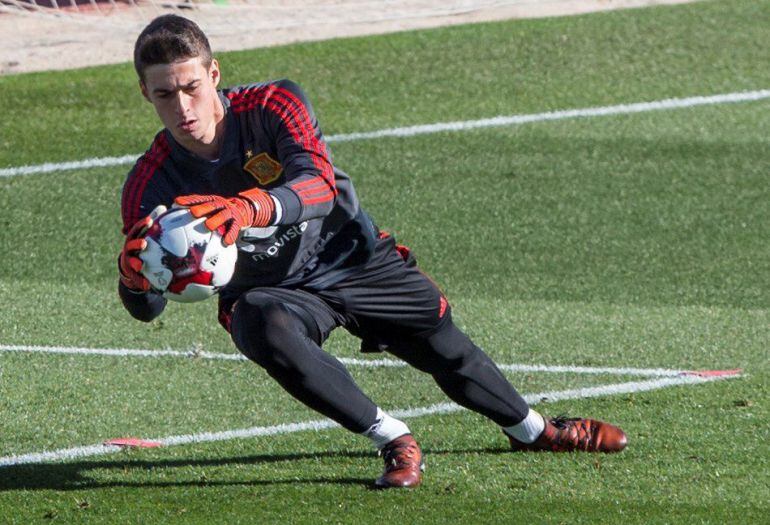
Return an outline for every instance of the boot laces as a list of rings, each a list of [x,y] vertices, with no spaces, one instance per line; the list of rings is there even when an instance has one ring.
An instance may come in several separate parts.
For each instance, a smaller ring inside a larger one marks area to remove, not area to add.
[[[551,422],[558,430],[555,437],[553,445],[554,450],[561,448],[565,444],[569,445],[580,450],[588,450],[591,445],[591,441],[593,437],[592,432],[588,425],[587,420],[576,418],[570,418],[565,415],[561,415],[551,419]]]
[[[379,455],[383,456],[384,462],[387,470],[395,470],[406,467],[410,465],[415,456],[415,447],[410,443],[404,444],[395,444],[387,446],[379,451]]]

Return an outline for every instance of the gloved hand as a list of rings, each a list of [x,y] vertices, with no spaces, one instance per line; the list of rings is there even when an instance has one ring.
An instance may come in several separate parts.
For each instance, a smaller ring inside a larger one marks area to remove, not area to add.
[[[148,215],[133,225],[127,234],[125,242],[119,258],[119,269],[121,282],[128,288],[137,292],[147,292],[150,288],[149,281],[140,273],[143,265],[142,261],[139,257],[139,253],[145,249],[147,245],[144,236],[157,218],[166,211],[166,207],[160,204]]]
[[[259,188],[255,188],[241,193],[236,197],[229,198],[216,195],[196,195],[180,196],[175,199],[175,204],[189,208],[191,213],[197,218],[207,217],[205,224],[208,229],[214,231],[221,227],[225,227],[222,239],[224,245],[230,245],[234,243],[241,230],[252,227],[264,227],[269,225],[273,216],[275,205],[269,194]]]

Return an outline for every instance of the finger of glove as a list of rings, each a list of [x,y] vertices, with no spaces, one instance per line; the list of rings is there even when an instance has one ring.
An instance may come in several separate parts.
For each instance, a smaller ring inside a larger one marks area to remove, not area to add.
[[[121,273],[125,276],[131,277],[134,275],[138,275],[141,270],[143,265],[143,261],[137,257],[124,253],[123,253],[119,260],[119,268]]]
[[[148,280],[142,276],[138,274],[134,276],[121,276],[121,280],[125,286],[131,289],[145,292],[150,290],[150,285]]]
[[[143,262],[140,258],[136,257],[128,256],[126,258],[126,262],[130,269],[138,276],[141,271],[143,267]]]
[[[216,231],[220,227],[226,223],[233,218],[232,214],[228,210],[224,209],[208,218],[204,223],[207,228],[212,231]],[[240,225],[234,226],[238,231],[240,229]],[[228,225],[228,231],[230,228]]]
[[[222,242],[224,246],[229,246],[233,244],[236,240],[240,232],[240,228],[236,226],[235,221],[233,221],[228,224],[222,237]]]
[[[210,195],[202,195],[192,194],[194,195],[180,196],[173,201],[177,204],[181,206],[187,207],[208,202],[210,202],[216,198],[216,196]]]
[[[124,252],[127,253],[136,252],[140,252],[144,250],[147,246],[147,241],[143,238],[136,238],[127,240],[124,246]]]
[[[135,290],[146,291],[150,289],[150,285],[149,282],[140,272],[142,265],[142,261],[135,257],[125,256],[120,258],[120,280],[128,287]]]
[[[197,218],[208,216],[226,209],[222,202],[209,202],[190,207],[190,213]]]
[[[119,259],[119,270],[121,278],[125,278],[129,274],[133,272],[129,265],[126,255],[123,253]]]
[[[133,225],[129,231],[127,235],[127,239],[135,239],[143,236],[152,224],[153,220],[151,216],[146,216]]]
[[[152,210],[148,216],[153,222],[159,218],[157,217],[159,217],[167,211],[167,207],[163,205],[158,205]]]

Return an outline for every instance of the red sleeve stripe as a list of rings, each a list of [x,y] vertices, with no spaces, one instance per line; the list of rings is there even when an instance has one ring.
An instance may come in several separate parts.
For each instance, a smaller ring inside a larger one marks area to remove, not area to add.
[[[326,164],[329,164],[324,146],[314,135],[312,123],[304,105],[296,98],[290,99],[286,96],[289,92],[273,85],[247,90],[239,94],[233,94],[229,95],[232,101],[232,110],[237,113],[250,110],[259,105],[277,115],[286,126],[293,139],[311,154],[321,155]],[[313,158],[313,164],[323,173],[323,165],[319,166],[319,159]]]
[[[277,88],[273,85],[262,86],[249,88],[237,93],[233,92],[228,93],[227,97],[231,100],[231,110],[235,113],[239,113],[250,110],[259,105],[264,105],[264,101],[269,98],[272,93]]]
[[[297,133],[292,133],[295,139],[306,148],[312,151],[316,151],[319,146],[323,149],[322,145],[315,143],[314,136],[315,133],[312,122],[303,103],[296,98],[292,99],[286,95],[291,93],[286,90],[278,88],[271,95],[270,103],[275,109],[287,112],[291,117]]]
[[[139,161],[133,176],[124,190],[122,200],[122,207],[124,219],[124,229],[130,228],[135,222],[142,218],[140,208],[143,193],[149,181],[157,170],[165,160],[170,152],[170,148],[166,139],[165,132],[161,132],[156,138],[151,147],[149,152]]]
[[[325,180],[317,176],[312,178],[298,182],[292,185],[292,189],[298,191],[303,189],[307,189],[309,187],[318,186],[322,185],[325,186],[326,184]]]
[[[325,146],[314,134],[309,116],[302,105],[286,105],[282,106],[271,102],[267,104],[267,108],[275,111],[278,115],[287,125],[287,127],[295,140],[301,144],[309,151],[313,164],[317,168],[326,184],[330,193],[330,197],[321,202],[333,199],[336,194],[336,186],[334,182],[334,176],[332,167],[328,159],[328,155]],[[296,126],[296,120],[298,116],[296,112],[296,107],[302,108],[304,114],[299,116],[304,125]],[[317,201],[307,201],[300,195],[304,204],[313,204]],[[288,111],[291,117],[290,119],[285,118],[284,111]],[[305,137],[300,137],[300,131],[305,131]],[[306,142],[303,144],[302,139],[304,138]],[[276,93],[280,95],[283,93]]]
[[[240,92],[231,92],[226,95],[231,101],[231,108],[236,114],[251,109],[257,105],[257,99],[266,95],[266,93],[274,86],[263,86],[259,87],[246,89]]]
[[[270,99],[265,107],[278,115],[286,125],[294,140],[307,150],[313,163],[321,175],[317,179],[322,185],[322,191],[327,194],[323,199],[307,199],[305,194],[298,191],[298,195],[304,204],[309,205],[333,200],[336,193],[336,187],[334,183],[333,170],[327,158],[324,145],[313,135],[311,126],[297,125],[299,115],[293,105],[281,105]],[[309,119],[304,122],[310,123]],[[331,173],[331,177],[327,174]]]
[[[297,120],[298,115],[290,106],[282,105],[272,100],[266,102],[265,107],[277,115],[284,123],[296,142],[305,149],[310,149],[312,145],[307,135],[307,131]]]
[[[331,193],[326,185],[322,182],[323,186],[315,186],[308,188],[298,190],[293,187],[291,188],[300,194],[308,194]]]
[[[315,136],[315,132],[311,118],[304,104],[292,93],[286,89],[278,88],[273,93],[274,100],[287,108],[298,127],[300,132],[302,132],[303,145],[307,147],[312,151],[317,151],[319,147],[323,151],[323,146],[316,143]]]
[[[334,199],[334,195],[330,192],[322,196],[311,198],[304,196],[300,196],[304,205],[311,205],[318,204],[331,201]]]
[[[325,202],[334,199],[334,193],[331,192],[324,180],[320,177],[316,177],[307,182],[312,182],[313,185],[300,188],[298,184],[291,187],[305,204],[310,204],[320,202]]]
[[[318,190],[329,191],[329,189],[326,180],[320,176],[316,176],[311,179],[294,184],[291,185],[291,188],[296,191],[301,191]]]
[[[295,141],[311,152],[319,153],[325,153],[323,146],[315,143],[319,142],[314,136],[314,132],[311,120],[304,105],[287,90],[271,85],[247,90],[239,94],[230,95],[233,102],[232,108],[235,113],[250,110],[259,105],[268,108],[283,121]]]
[[[285,89],[279,88],[276,93],[286,98],[295,106],[299,108],[302,121],[305,125],[303,126],[307,131],[310,144],[310,151],[314,153],[313,158],[313,162],[319,170],[322,176],[327,182],[335,195],[337,194],[333,171],[326,145],[318,139],[315,134],[310,116],[306,106],[302,102],[295,94]]]
[[[282,120],[295,141],[308,151],[314,165],[325,182],[331,195],[331,200],[337,192],[335,183],[333,170],[325,144],[316,137],[311,118],[304,103],[288,90],[271,85],[250,89],[240,93],[234,93],[228,95],[232,102],[232,110],[236,113],[252,109],[259,104],[274,113]]]
[[[304,204],[311,204],[330,201],[334,199],[334,194],[330,189],[324,179],[319,176],[312,179],[290,186],[298,195]]]

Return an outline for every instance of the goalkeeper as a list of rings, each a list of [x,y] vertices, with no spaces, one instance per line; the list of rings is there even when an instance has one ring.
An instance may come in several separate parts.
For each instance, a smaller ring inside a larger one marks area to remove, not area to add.
[[[138,255],[147,244],[142,236],[162,207],[174,204],[189,207],[195,217],[205,217],[209,229],[224,228],[224,243],[237,245],[239,254],[233,279],[219,294],[219,320],[241,352],[260,366],[296,399],[349,430],[368,437],[385,458],[385,471],[375,482],[378,487],[412,487],[421,483],[422,453],[406,424],[384,412],[359,388],[343,364],[320,348],[333,329],[343,327],[361,339],[363,351],[387,351],[431,376],[450,399],[487,417],[501,428],[514,450],[617,452],[626,446],[626,437],[618,427],[592,419],[545,418],[529,407],[490,358],[453,324],[451,306],[436,285],[418,269],[412,254],[374,224],[362,209],[349,176],[334,165],[310,103],[298,85],[285,80],[218,89],[221,80],[219,64],[213,57],[206,37],[195,23],[174,14],[155,18],[138,37],[133,55],[141,92],[154,107],[164,128],[131,170],[123,188],[121,208],[126,241],[119,259],[119,295],[131,316],[147,322],[161,314],[167,301],[148,287]]]

